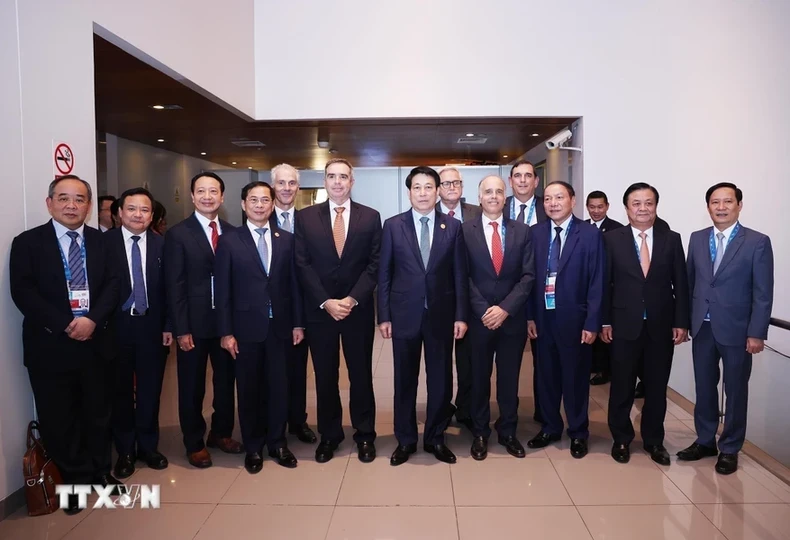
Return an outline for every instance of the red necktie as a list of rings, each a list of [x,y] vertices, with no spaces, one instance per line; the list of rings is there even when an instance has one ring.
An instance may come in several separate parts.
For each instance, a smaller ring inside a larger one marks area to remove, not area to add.
[[[453,218],[455,214],[454,210],[450,210],[448,213],[448,216],[452,218]]]
[[[216,252],[218,244],[219,236],[216,222],[212,221],[208,224],[211,229],[211,242],[213,251]]]
[[[498,222],[490,222],[490,224],[493,228],[492,241],[492,260],[496,274],[499,275],[503,264],[503,253],[501,239],[498,230]]]

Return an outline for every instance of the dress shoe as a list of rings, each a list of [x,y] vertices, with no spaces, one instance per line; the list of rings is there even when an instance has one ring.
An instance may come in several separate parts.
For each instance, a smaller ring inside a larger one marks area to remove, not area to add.
[[[259,452],[253,453],[247,453],[245,458],[244,465],[246,470],[251,474],[255,474],[261,471],[263,464],[263,459]]]
[[[391,466],[398,466],[408,461],[410,455],[415,453],[417,449],[415,444],[408,445],[400,445],[396,448],[391,457],[390,462]]]
[[[276,460],[279,465],[288,468],[296,468],[298,462],[296,458],[292,452],[286,447],[282,447],[269,452],[269,456],[275,460]]]
[[[471,455],[474,459],[479,461],[484,460],[487,456],[487,439],[481,436],[474,438],[470,451]]]
[[[614,460],[618,462],[624,464],[630,462],[630,448],[628,444],[620,444],[614,443],[612,447],[611,454]]]
[[[307,423],[302,423],[301,425],[291,426],[289,429],[289,433],[296,435],[297,439],[302,442],[310,444],[317,442],[317,438],[315,434],[309,427]]]
[[[514,436],[498,436],[498,443],[506,448],[507,452],[511,455],[517,458],[524,458],[526,455],[525,449],[518,439]]]
[[[145,462],[148,467],[155,470],[162,470],[168,467],[169,463],[166,457],[162,454],[157,451],[141,453],[137,454],[137,459],[141,461]]]
[[[711,448],[694,442],[693,444],[677,453],[678,459],[684,461],[696,461],[706,457],[713,457],[718,455],[718,452],[716,448]]]
[[[572,458],[580,459],[586,456],[588,452],[588,443],[587,439],[573,438],[571,440],[570,451]]]
[[[121,479],[129,478],[135,471],[135,458],[130,454],[119,455],[119,456],[113,469],[114,476]]]
[[[334,452],[338,447],[338,443],[327,441],[322,441],[318,446],[315,454],[315,458],[318,463],[324,463],[330,461],[334,456]]]
[[[111,485],[116,486],[115,489],[112,490],[111,495],[120,496],[121,492],[117,488],[117,486],[123,485],[123,482],[117,479],[111,474],[103,474],[95,477],[93,484],[99,484],[106,488],[107,486]]]
[[[207,468],[212,466],[212,462],[211,457],[207,449],[203,447],[200,451],[188,454],[188,462],[193,466],[197,468]]]
[[[602,385],[610,382],[610,376],[602,373],[595,374],[590,380],[590,384],[593,386]]]
[[[670,458],[668,453],[666,449],[663,445],[645,445],[644,450],[649,453],[652,460],[658,464],[666,466],[670,465]]]
[[[637,399],[643,399],[645,396],[644,383],[641,381],[636,385],[635,390],[634,398]]]
[[[429,453],[433,454],[438,460],[445,463],[452,464],[456,463],[457,459],[454,453],[444,444],[438,444],[432,445],[428,444],[424,444],[424,450]]]
[[[528,441],[527,445],[529,448],[536,449],[543,448],[554,442],[560,441],[562,435],[551,435],[541,431],[534,437]]]
[[[78,505],[79,498],[78,495],[70,494],[72,495],[68,495],[68,501],[66,506],[62,508],[65,514],[69,515],[73,515],[77,514],[83,510]]]
[[[473,431],[473,422],[471,418],[465,417],[467,418],[461,417],[462,418],[456,417],[456,419],[457,423],[465,427],[471,432]]]
[[[361,462],[365,463],[369,463],[373,461],[376,456],[376,450],[373,442],[364,441],[357,444],[358,448],[358,458]]]
[[[723,475],[728,475],[736,472],[738,467],[738,454],[730,454],[720,453],[715,468],[716,472]]]
[[[223,452],[231,454],[241,454],[245,452],[242,444],[230,437],[222,438],[216,436],[210,431],[206,441],[206,446],[210,448],[218,448]]]

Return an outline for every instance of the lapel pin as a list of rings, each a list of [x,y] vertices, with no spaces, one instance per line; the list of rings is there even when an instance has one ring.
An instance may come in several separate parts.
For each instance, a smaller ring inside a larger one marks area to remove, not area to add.
[[[441,229],[445,229],[446,227],[446,226],[443,222],[440,226]]]
[[[279,237],[280,236],[279,232],[276,232],[274,233],[275,237]]]

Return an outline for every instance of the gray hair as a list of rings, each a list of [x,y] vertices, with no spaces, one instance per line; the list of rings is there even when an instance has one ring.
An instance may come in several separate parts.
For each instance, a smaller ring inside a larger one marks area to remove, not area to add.
[[[462,175],[459,169],[455,167],[445,167],[439,171],[439,175],[441,176],[444,172],[455,171],[462,179]]]
[[[76,180],[82,182],[85,187],[86,187],[88,195],[88,202],[92,202],[92,190],[90,184],[76,175],[64,175],[56,178],[50,183],[48,191],[48,196],[50,199],[54,198],[55,190],[56,186],[62,181],[67,180]]]
[[[275,181],[276,175],[279,171],[289,171],[294,173],[296,177],[297,182],[301,181],[299,172],[296,168],[289,164],[285,163],[280,163],[282,164],[277,165],[271,169],[270,178],[272,185],[273,185]]]

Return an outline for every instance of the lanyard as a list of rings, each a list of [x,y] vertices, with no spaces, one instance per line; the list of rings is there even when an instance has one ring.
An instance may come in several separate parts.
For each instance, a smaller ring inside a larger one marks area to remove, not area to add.
[[[556,234],[553,228],[549,226],[549,247],[548,254],[547,271],[551,260],[552,252],[554,235]],[[565,244],[570,230],[573,224],[573,218],[571,218],[563,232],[563,238],[561,242],[561,246]]]
[[[60,239],[58,239],[58,245],[61,258],[65,273],[66,281],[70,289],[71,276],[71,272],[60,242]],[[86,258],[85,241],[84,236],[80,244],[81,250],[81,258],[85,274],[86,282],[87,284],[87,271]],[[72,242],[77,240],[71,240]]]
[[[710,251],[711,261],[714,262],[717,254],[717,249],[716,244],[714,241],[714,228],[711,229],[709,240],[709,247]],[[727,246],[729,246],[735,237],[738,231],[740,226],[739,221],[735,226],[730,235],[727,242]]]
[[[536,202],[534,195],[530,206],[528,216],[525,223],[528,227],[532,220],[534,213]],[[517,215],[515,212],[515,203],[516,199],[514,195],[511,200],[510,207],[510,211],[511,219],[516,219]]]

